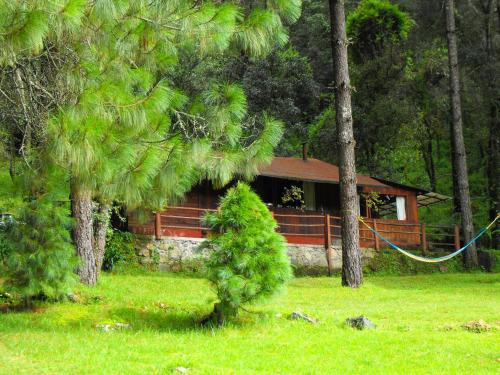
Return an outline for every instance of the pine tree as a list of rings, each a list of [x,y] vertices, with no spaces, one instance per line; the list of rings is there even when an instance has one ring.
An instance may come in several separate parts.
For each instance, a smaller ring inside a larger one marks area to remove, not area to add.
[[[67,202],[55,202],[56,188],[47,189],[46,183],[50,178],[36,181],[28,178],[22,188],[26,193],[25,200],[17,210],[15,222],[9,226],[5,234],[7,244],[10,250],[5,256],[6,272],[4,287],[21,295],[25,303],[29,305],[33,298],[48,297],[57,299],[69,293],[76,282],[74,270],[77,264],[77,259],[74,255],[74,251],[68,231],[71,226]]]
[[[446,18],[448,49],[448,54],[450,74],[449,76],[450,88],[450,99],[452,119],[452,161],[454,173],[453,174],[455,190],[455,194],[458,199],[460,207],[463,234],[465,243],[467,243],[474,237],[474,229],[471,202],[470,203],[469,181],[467,167],[467,160],[463,132],[459,73],[457,44],[455,31],[454,0],[446,0]],[[478,268],[478,261],[477,252],[475,243],[472,243],[464,254],[465,263],[468,268]]]
[[[92,207],[94,199],[108,205],[113,198],[131,206],[138,205],[155,209],[162,208],[180,197],[202,178],[209,178],[219,185],[227,183],[237,171],[247,177],[255,173],[258,164],[269,160],[282,132],[280,123],[267,117],[255,120],[246,118],[246,100],[241,87],[231,83],[213,82],[202,92],[186,93],[173,80],[176,68],[184,55],[195,54],[207,56],[237,48],[252,56],[262,56],[273,47],[286,44],[287,36],[283,22],[294,22],[300,14],[300,1],[259,1],[249,8],[245,2],[152,1],[116,2],[104,1],[61,0],[50,3],[35,1],[29,7],[23,2],[8,3],[0,29],[7,47],[0,56],[3,63],[12,67],[32,61],[32,53],[41,53],[63,62],[53,73],[51,84],[62,91],[49,112],[40,113],[35,122],[27,115],[24,128],[26,135],[37,122],[48,124],[42,132],[42,149],[52,163],[63,168],[71,190],[73,214],[75,218],[74,241],[81,260],[79,274],[82,282],[95,285],[100,254],[91,244],[103,243],[94,238]],[[27,109],[32,103],[23,103]]]
[[[355,288],[361,286],[363,279],[361,260],[361,253],[359,243],[359,225],[357,215],[359,208],[357,189],[355,158],[355,145],[352,114],[349,72],[348,68],[347,41],[345,25],[344,0],[330,0],[331,32],[332,53],[334,69],[335,97],[335,105],[339,153],[341,221],[342,231],[342,285]]]
[[[268,298],[278,292],[291,277],[291,268],[285,239],[275,231],[277,224],[269,210],[255,193],[245,184],[240,182],[228,191],[221,201],[220,208],[217,213],[209,213],[204,218],[204,222],[211,230],[211,237],[202,244],[200,248],[209,250],[209,257],[207,261],[208,277],[216,291],[219,301],[214,307],[214,312],[205,320],[222,324],[229,318],[234,317],[243,305]]]

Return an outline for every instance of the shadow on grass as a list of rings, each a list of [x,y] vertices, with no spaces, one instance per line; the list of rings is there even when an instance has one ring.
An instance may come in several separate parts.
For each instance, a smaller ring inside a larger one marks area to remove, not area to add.
[[[262,311],[254,311],[242,310],[236,318],[230,320],[221,326],[210,324],[201,325],[202,320],[207,316],[210,311],[197,309],[189,310],[172,310],[174,309],[147,311],[135,308],[117,308],[108,311],[108,316],[115,322],[121,322],[130,324],[132,331],[142,331],[149,330],[161,332],[185,332],[189,331],[210,332],[214,329],[223,329],[226,327],[240,327],[247,326],[272,319],[273,313]]]
[[[12,304],[6,303],[8,304],[0,304],[0,314],[22,313],[26,312],[33,313],[40,313],[45,312],[46,308],[41,306],[35,305],[28,305],[20,303],[16,304]]]
[[[168,310],[147,310],[136,308],[131,308],[124,307],[120,308],[115,308],[108,311],[108,316],[110,320],[117,322],[122,322],[130,324],[131,330],[136,331],[146,330],[163,331],[175,331],[182,332],[196,330],[204,330],[200,322],[207,313],[207,311],[193,310],[194,311],[166,309]]]

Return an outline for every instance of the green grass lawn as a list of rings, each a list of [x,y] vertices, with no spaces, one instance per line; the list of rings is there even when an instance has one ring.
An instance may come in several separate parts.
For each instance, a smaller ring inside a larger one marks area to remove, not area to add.
[[[210,311],[214,296],[205,280],[166,274],[144,275],[105,275],[96,289],[80,287],[81,302],[43,305],[34,312],[0,313],[0,370],[1,374],[54,373],[144,374],[169,373],[177,366],[189,368],[191,374],[256,373],[344,374],[349,373],[466,373],[500,373],[500,274],[440,274],[399,277],[369,277],[362,289],[356,290],[341,287],[339,278],[301,278],[293,280],[285,293],[275,298],[268,304],[252,307],[250,312],[243,313],[235,323],[219,329],[199,328],[196,323],[202,316]],[[373,331],[357,331],[343,325],[345,318],[365,314],[379,326]],[[460,327],[465,321],[484,319],[497,328],[488,332],[474,333]],[[132,324],[129,330],[102,333],[94,327],[97,323],[122,322]],[[318,324],[287,320],[286,316],[295,309],[320,319]],[[93,300],[91,296],[100,296],[101,300]]]

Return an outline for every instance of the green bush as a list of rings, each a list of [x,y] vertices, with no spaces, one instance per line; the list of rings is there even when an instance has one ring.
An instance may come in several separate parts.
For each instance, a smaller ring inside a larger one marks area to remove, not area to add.
[[[3,274],[6,260],[10,252],[10,247],[7,242],[6,235],[3,229],[0,229],[0,272]]]
[[[76,276],[74,272],[77,262],[69,233],[71,222],[68,205],[55,203],[44,196],[36,199],[31,198],[26,200],[19,209],[15,224],[8,227],[5,233],[5,243],[8,250],[5,256],[5,262],[6,274],[4,286],[6,290],[18,293],[27,304],[34,298],[45,297],[58,299],[69,293],[76,280]]]
[[[376,252],[375,256],[367,262],[363,270],[365,274],[392,275],[400,275],[423,274],[439,272],[462,272],[464,269],[461,256],[455,257],[447,261],[439,263],[427,263],[414,260],[391,249],[383,249],[380,251]],[[439,256],[443,254],[427,254],[428,257]]]
[[[270,212],[257,195],[245,183],[238,183],[236,187],[231,188],[222,199],[219,211],[205,215],[203,223],[211,229],[211,235],[199,248],[209,250],[209,256],[206,263],[208,278],[216,291],[219,301],[214,308],[214,312],[205,320],[222,324],[228,318],[235,316],[242,305],[265,299],[279,291],[291,277],[292,273],[285,240],[282,236],[275,231],[277,225]]]
[[[103,269],[107,271],[124,269],[130,267],[138,266],[138,260],[135,252],[134,237],[132,233],[109,229],[107,233],[106,244],[103,265]]]
[[[356,9],[349,13],[346,22],[346,28],[348,37],[352,40],[352,51],[357,60],[364,58],[373,58],[373,55],[390,45],[399,43],[407,38],[410,30],[414,26],[414,21],[410,18],[409,14],[399,9],[399,7],[386,0],[362,0],[358,5]]]
[[[500,249],[478,249],[478,253],[479,261],[481,268],[488,272],[499,273],[500,271]]]

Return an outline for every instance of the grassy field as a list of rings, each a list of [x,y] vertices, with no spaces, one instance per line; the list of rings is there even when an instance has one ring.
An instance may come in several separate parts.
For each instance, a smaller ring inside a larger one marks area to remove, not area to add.
[[[168,373],[178,366],[189,368],[189,374],[264,373],[274,374],[393,373],[500,373],[500,274],[441,274],[399,277],[370,277],[361,290],[342,289],[338,278],[301,278],[293,280],[285,293],[264,305],[251,307],[252,312],[244,312],[236,322],[221,329],[199,328],[196,323],[209,310],[214,297],[205,280],[166,274],[144,275],[105,275],[97,288],[79,288],[80,302],[42,305],[34,312],[0,313],[0,374],[55,373],[143,374]],[[345,318],[365,314],[379,326],[374,331],[356,331],[343,324]],[[497,328],[488,332],[474,333],[460,327],[465,321],[483,319]],[[104,333],[95,328],[96,323],[129,322],[131,329]],[[286,316],[296,309],[319,319],[318,324],[287,320]]]

